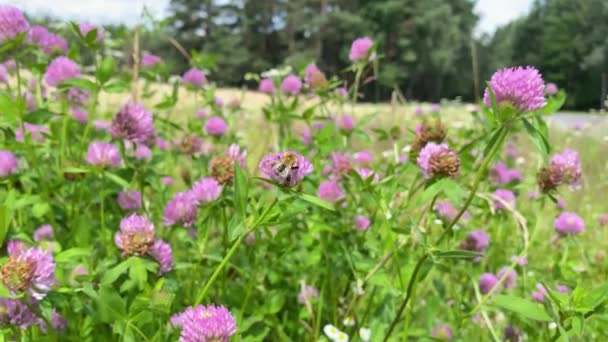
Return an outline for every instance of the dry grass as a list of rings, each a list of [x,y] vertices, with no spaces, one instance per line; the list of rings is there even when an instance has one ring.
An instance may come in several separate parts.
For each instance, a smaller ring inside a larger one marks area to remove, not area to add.
[[[585,170],[585,188],[589,189],[593,187],[598,191],[563,193],[562,197],[578,207],[578,203],[599,203],[604,211],[608,211],[608,204],[602,198],[604,193],[608,192],[608,181],[604,176],[608,170],[608,138],[605,138],[608,119],[604,119],[592,126],[588,125],[582,130],[572,130],[570,124],[556,123],[551,125],[551,140],[555,150],[560,150],[566,147],[574,148],[580,152]],[[241,139],[243,144],[248,147],[251,161],[258,160],[274,143],[276,134],[263,118],[261,110],[270,101],[268,96],[259,92],[232,88],[216,89],[216,94],[227,103],[236,98],[242,105],[242,109],[229,119],[231,125]],[[403,103],[394,102],[392,103],[361,103],[354,105],[348,104],[329,108],[330,112],[337,114],[348,113],[356,117],[372,114],[377,115],[367,126],[387,129],[395,125],[403,129],[413,129],[419,120],[414,113],[418,105],[428,110],[430,104],[413,102]],[[201,99],[181,88],[179,92],[178,104],[170,110],[158,113],[176,122],[184,122],[193,117],[198,109],[202,108]],[[465,104],[452,102],[442,104],[441,116],[448,127],[455,129],[470,125],[471,119]],[[101,94],[98,112],[110,117],[125,102],[130,98],[130,94]],[[533,169],[542,163],[535,150],[525,139],[518,139],[523,154],[526,158],[525,169]],[[153,108],[155,104],[161,101],[163,94],[171,93],[171,86],[164,84],[155,84],[153,88],[155,92],[154,97],[143,100],[149,108]],[[366,146],[364,142],[359,142],[351,148],[368,148],[375,152],[392,148],[385,143],[376,143],[372,146]],[[302,110],[317,103],[315,98],[303,99]],[[580,209],[591,210],[588,206]]]
[[[248,146],[251,159],[259,158],[267,152],[269,148],[275,144],[276,132],[263,119],[262,108],[271,101],[268,95],[255,91],[232,88],[218,88],[216,93],[226,104],[233,100],[237,100],[242,104],[241,109],[233,117],[229,117],[230,125],[242,139],[244,145]],[[413,102],[404,103],[395,101],[391,103],[359,103],[355,105],[348,104],[331,106],[327,109],[335,115],[350,114],[357,118],[371,114],[375,114],[374,120],[369,123],[370,127],[387,129],[393,126],[398,126],[403,129],[413,129],[418,121],[414,114],[417,107],[422,106],[425,110],[429,110],[430,104]],[[189,118],[193,118],[198,109],[204,108],[201,96],[197,97],[182,86],[179,90],[179,99],[177,104],[174,108],[155,113],[178,123],[185,123]],[[109,117],[113,115],[121,105],[131,98],[131,93],[102,93],[97,111],[102,116]],[[470,117],[467,112],[464,104],[450,103],[443,106],[442,114],[450,119],[446,121],[449,126],[456,128],[466,125],[470,122]],[[167,84],[155,84],[149,88],[155,93],[152,97],[142,100],[148,108],[154,108],[154,105],[162,101],[164,94],[170,94],[172,90],[171,86]],[[312,97],[306,98],[300,97],[301,104],[298,108],[302,111],[317,104],[318,100]],[[371,147],[360,145],[355,147],[368,148],[378,151],[390,148],[390,146],[380,143]],[[295,123],[295,131],[302,127],[304,123]],[[322,115],[319,107],[317,115]]]

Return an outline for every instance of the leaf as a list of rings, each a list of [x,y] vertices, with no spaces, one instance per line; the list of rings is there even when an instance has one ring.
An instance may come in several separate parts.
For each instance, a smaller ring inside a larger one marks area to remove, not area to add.
[[[0,282],[0,298],[6,298],[15,297],[10,292],[4,285],[4,284]]]
[[[243,219],[238,215],[233,215],[235,216],[232,216],[228,224],[228,237],[231,241],[237,238],[246,231],[245,220]]]
[[[157,109],[167,109],[171,108],[175,105],[177,101],[174,99],[166,95],[165,95],[162,101],[156,104],[155,107]]]
[[[119,80],[111,82],[107,83],[104,87],[104,90],[109,93],[120,93],[129,90],[130,86],[126,82]]]
[[[506,310],[511,311],[519,315],[520,317],[530,319],[537,321],[541,321],[550,322],[552,319],[542,306],[529,300],[514,296],[508,295],[495,295],[493,298],[493,302],[499,307]]]
[[[573,299],[575,308],[578,312],[585,313],[591,311],[598,306],[603,304],[608,298],[608,284],[604,285],[591,290],[586,289],[577,287],[573,293]]]
[[[250,327],[254,325],[255,323],[263,321],[264,317],[260,315],[256,315],[252,316],[249,316],[245,318],[243,318],[243,322],[239,322],[239,330],[242,334],[248,331]]]
[[[430,203],[434,197],[438,195],[444,190],[444,185],[446,180],[445,178],[440,180],[436,181],[427,187],[416,200],[416,206],[424,204]]]
[[[562,325],[558,323],[558,329],[560,332],[560,336],[558,340],[557,341],[569,342],[569,336],[568,332],[564,329]]]
[[[62,82],[61,87],[62,88],[66,88],[71,86],[82,89],[92,91],[94,91],[98,89],[98,87],[96,83],[87,79],[83,78],[73,78]]]
[[[154,119],[173,128],[180,131],[184,131],[184,128],[183,128],[179,125],[165,118],[159,116]]]
[[[545,157],[549,155],[551,149],[546,137],[542,133],[538,128],[530,123],[526,118],[522,118],[522,121],[527,132],[532,141],[537,148],[543,155]]]
[[[104,59],[99,66],[96,72],[96,76],[100,84],[105,84],[111,77],[114,73],[115,69],[115,63],[113,57],[109,56],[105,58]],[[90,34],[92,31],[88,33]]]
[[[368,123],[372,121],[378,114],[379,113],[373,113],[366,115],[357,120],[357,126],[359,127],[363,127]]]
[[[549,98],[546,105],[542,108],[540,109],[540,113],[543,115],[550,115],[558,111],[563,106],[565,102],[567,97],[565,92],[560,90],[555,96]]]
[[[484,150],[483,155],[484,157],[488,155],[493,149],[496,144],[497,144],[500,137],[504,132],[507,129],[503,126],[500,127],[494,130],[489,141]]]
[[[27,33],[27,31],[19,34],[18,35],[11,39],[4,40],[2,44],[0,44],[0,53],[3,53],[10,50],[15,49],[20,46],[24,39]]]
[[[460,259],[470,259],[481,256],[484,254],[466,250],[453,250],[451,251],[444,251],[436,253],[433,255],[439,258]]]
[[[128,270],[130,266],[134,259],[135,258],[129,258],[111,269],[105,272],[102,278],[100,283],[103,285],[109,285],[113,283],[122,275]]]
[[[491,103],[492,113],[493,119],[495,122],[496,118],[496,113],[498,113],[498,107],[496,99],[495,94],[489,82],[486,82],[488,92],[490,97]]]
[[[137,285],[140,290],[143,290],[147,282],[148,276],[147,268],[142,259],[138,257],[133,257],[133,260],[130,265],[129,270],[129,276]]]
[[[75,290],[78,292],[82,292],[84,293],[92,299],[95,300],[97,300],[99,296],[95,290],[93,288],[91,283],[85,283],[83,287],[79,289]]]
[[[492,126],[496,124],[496,117],[492,111],[492,109],[480,104],[481,108],[481,113],[485,116],[488,121]],[[483,123],[486,127],[488,124],[487,122],[483,122]]]
[[[396,234],[407,235],[411,234],[411,229],[412,231],[411,225],[407,225],[409,226],[401,227],[391,227],[391,231],[395,232]]]
[[[278,202],[278,198],[275,198],[273,202],[265,208],[263,210],[260,214],[256,219],[253,225],[253,226],[257,227],[266,223],[272,220],[280,215],[278,211],[274,208],[277,202]]]
[[[234,182],[235,200],[235,204],[237,211],[240,215],[243,220],[246,218],[248,199],[248,178],[244,171],[238,162],[234,160]]]
[[[12,213],[10,209],[3,205],[0,205],[0,246],[4,245],[3,244],[8,231],[9,226],[12,219]]]
[[[315,196],[303,193],[297,193],[296,196],[308,202],[323,208],[333,211],[335,210],[334,205]]]
[[[177,102],[179,91],[180,82],[179,81],[175,81],[173,84],[171,96],[171,99],[175,102]]]
[[[152,322],[155,318],[155,317],[152,312],[148,311],[141,311],[133,316],[132,316],[130,320],[134,323],[138,323],[139,325],[143,325],[147,323]]]
[[[271,291],[264,297],[266,298],[265,307],[265,314],[274,314],[280,311],[285,303],[285,295],[281,292],[275,291]]]
[[[302,115],[305,120],[310,120],[314,114],[316,108],[315,109],[315,106],[308,108],[304,111]]]
[[[545,121],[542,116],[537,115],[537,116],[534,117],[536,126],[540,131],[544,137],[549,137],[549,129],[546,122]]]
[[[395,126],[392,127],[389,132],[391,138],[395,140],[398,139],[401,131],[400,127],[395,125]]]
[[[46,109],[38,109],[24,116],[24,121],[34,124],[40,124],[48,122],[52,117],[59,115],[60,114],[56,113],[50,111]]]
[[[85,42],[88,46],[94,45],[97,40],[97,34],[98,30],[97,28],[93,28],[88,32],[84,38]]]
[[[71,22],[69,23],[72,30],[80,39],[84,40],[85,37],[83,36],[81,31],[80,28],[79,24],[73,21],[69,21]]]
[[[0,115],[9,117],[9,122],[17,122],[19,116],[19,112],[18,108],[15,104],[15,102],[8,94],[4,93],[0,93]]]
[[[33,205],[37,203],[41,200],[39,196],[32,196],[22,195],[14,202],[13,209],[19,209],[27,207]]]
[[[50,211],[50,206],[48,203],[44,202],[40,202],[35,204],[34,204],[32,208],[32,215],[36,218],[42,218],[44,215]]]
[[[89,173],[90,171],[90,170],[82,168],[74,167],[65,167],[62,171],[62,173],[73,173],[71,174],[80,173]]]
[[[76,259],[87,256],[91,256],[91,252],[90,248],[81,248],[77,247],[75,248],[71,248],[63,251],[58,254],[54,257],[55,262],[59,264],[66,263],[73,263],[79,261],[74,259]]]
[[[452,178],[444,178],[444,186],[443,191],[450,200],[454,205],[460,205],[462,201],[463,195],[465,194],[465,190],[461,187],[459,183],[455,182]]]
[[[80,60],[80,52],[79,48],[77,44],[72,44],[68,51],[67,56],[69,58],[73,60]]]
[[[110,172],[104,171],[104,175],[109,179],[115,183],[123,188],[128,188],[129,186],[129,182],[126,181],[126,180],[119,176],[115,174]]]
[[[372,131],[379,135],[378,139],[379,141],[383,141],[388,140],[389,136],[389,133],[379,128],[371,128]]]
[[[573,316],[572,319],[572,329],[571,331],[577,336],[582,336],[584,332],[585,320],[584,316],[579,314],[580,315]]]
[[[126,319],[126,304],[125,302],[114,288],[106,286],[102,286],[99,291],[99,295],[96,301],[98,309],[97,312],[99,314],[101,322],[111,323],[120,320]]]
[[[283,186],[277,182],[271,179],[261,177],[257,177],[253,176],[255,177],[250,177],[252,178],[263,182],[277,187],[280,188],[284,187]]]

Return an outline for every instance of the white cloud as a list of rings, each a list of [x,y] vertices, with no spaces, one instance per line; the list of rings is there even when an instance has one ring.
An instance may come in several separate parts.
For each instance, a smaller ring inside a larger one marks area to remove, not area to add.
[[[143,8],[145,5],[154,16],[164,16],[170,0],[0,0],[1,4],[11,4],[22,9],[27,13],[35,15],[48,15],[66,20],[88,21],[95,24],[119,23],[134,24],[140,19]]]
[[[478,24],[477,31],[479,33],[485,32],[492,33],[497,27],[505,24],[527,13],[532,5],[532,0],[478,0],[475,8],[477,13],[480,15],[480,20]]]

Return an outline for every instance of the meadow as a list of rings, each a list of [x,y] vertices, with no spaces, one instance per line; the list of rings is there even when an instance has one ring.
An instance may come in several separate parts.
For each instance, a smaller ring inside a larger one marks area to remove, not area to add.
[[[442,341],[584,341],[608,339],[607,233],[608,147],[605,125],[563,124],[550,118],[562,107],[568,94],[547,82],[532,65],[496,70],[477,105],[448,101],[437,104],[408,102],[396,96],[391,103],[369,104],[360,96],[383,52],[368,37],[352,41],[349,57],[352,64],[341,75],[327,75],[313,63],[301,70],[282,68],[242,76],[259,85],[257,91],[216,88],[212,74],[194,65],[183,74],[170,77],[162,58],[137,50],[129,64],[103,54],[104,28],[85,24],[65,23],[73,29],[69,37],[61,37],[41,26],[30,25],[17,7],[0,6],[0,191],[0,341]],[[84,52],[93,57],[86,66]]]

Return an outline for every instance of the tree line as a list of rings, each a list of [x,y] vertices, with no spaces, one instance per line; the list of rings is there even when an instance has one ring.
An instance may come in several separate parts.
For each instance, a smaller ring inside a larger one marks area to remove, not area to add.
[[[464,101],[475,101],[484,89],[484,83],[496,69],[516,65],[533,65],[540,69],[546,81],[553,82],[568,92],[567,108],[576,109],[599,108],[606,96],[608,81],[608,0],[536,0],[528,14],[498,29],[495,33],[476,37],[474,30],[479,18],[474,11],[475,0],[209,0],[171,0],[168,11],[169,16],[159,22],[147,23],[139,28],[142,48],[163,58],[174,73],[184,72],[191,63],[207,69],[211,77],[219,86],[256,87],[254,83],[243,78],[247,72],[262,72],[276,66],[289,65],[300,70],[313,61],[328,75],[340,75],[348,63],[348,51],[353,40],[361,36],[370,36],[378,45],[378,59],[376,68],[366,76],[369,81],[362,89],[367,101],[389,100],[395,89],[408,99],[436,102],[443,98],[460,98]],[[125,60],[130,54],[133,29],[122,26],[113,26],[105,28],[120,42],[115,48],[124,50]]]

